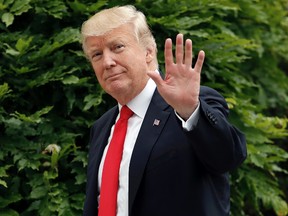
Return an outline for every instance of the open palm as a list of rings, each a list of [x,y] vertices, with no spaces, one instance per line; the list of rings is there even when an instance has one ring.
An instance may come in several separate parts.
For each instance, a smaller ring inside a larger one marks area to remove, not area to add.
[[[176,38],[175,61],[174,60],[172,45],[172,39],[166,39],[165,46],[165,65],[166,75],[164,81],[159,74],[151,71],[148,72],[148,74],[155,82],[157,86],[159,92],[168,104],[172,106],[183,119],[188,119],[193,112],[196,108],[199,102],[200,81],[200,77],[202,66],[204,61],[205,55],[204,51],[199,52],[197,61],[194,68],[192,68],[192,42],[189,38],[185,42],[185,46],[183,46],[183,34],[178,34]]]

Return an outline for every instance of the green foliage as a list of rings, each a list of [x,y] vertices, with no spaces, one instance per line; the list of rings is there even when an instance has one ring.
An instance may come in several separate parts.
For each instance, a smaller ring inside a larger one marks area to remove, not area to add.
[[[193,39],[195,59],[200,48],[206,52],[206,58],[202,76],[202,84],[210,86],[221,92],[227,99],[230,109],[230,121],[243,131],[247,136],[248,157],[244,164],[231,174],[231,191],[232,215],[288,215],[287,199],[288,163],[287,143],[288,105],[288,5],[286,0],[271,1],[225,0],[187,0],[183,1],[169,0],[104,1],[80,0],[0,0],[0,105],[0,215],[81,215],[85,193],[86,173],[89,129],[95,119],[116,102],[106,95],[96,81],[94,74],[81,49],[79,30],[83,21],[100,9],[120,4],[133,4],[147,15],[149,23],[158,43],[159,61],[163,71],[163,47],[165,38],[170,37],[174,38],[178,32],[184,33],[185,37]]]

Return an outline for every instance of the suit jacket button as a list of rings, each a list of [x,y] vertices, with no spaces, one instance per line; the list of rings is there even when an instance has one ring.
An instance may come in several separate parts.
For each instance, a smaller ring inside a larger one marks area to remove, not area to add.
[[[211,118],[211,113],[208,109],[206,112],[206,113],[209,118]]]

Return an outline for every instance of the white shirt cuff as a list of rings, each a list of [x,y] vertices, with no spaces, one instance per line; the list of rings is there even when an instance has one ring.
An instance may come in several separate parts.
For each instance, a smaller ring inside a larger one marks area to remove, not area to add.
[[[176,115],[181,122],[182,124],[183,129],[187,131],[190,131],[194,129],[198,121],[199,117],[199,111],[200,103],[199,101],[198,105],[195,110],[188,119],[189,120],[185,121],[178,115],[176,111],[175,112]]]

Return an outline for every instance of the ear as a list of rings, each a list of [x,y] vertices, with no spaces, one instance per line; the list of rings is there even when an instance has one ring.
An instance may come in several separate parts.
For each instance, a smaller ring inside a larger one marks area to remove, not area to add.
[[[150,46],[146,48],[146,63],[151,63],[153,60],[155,56],[155,49],[151,46]]]

